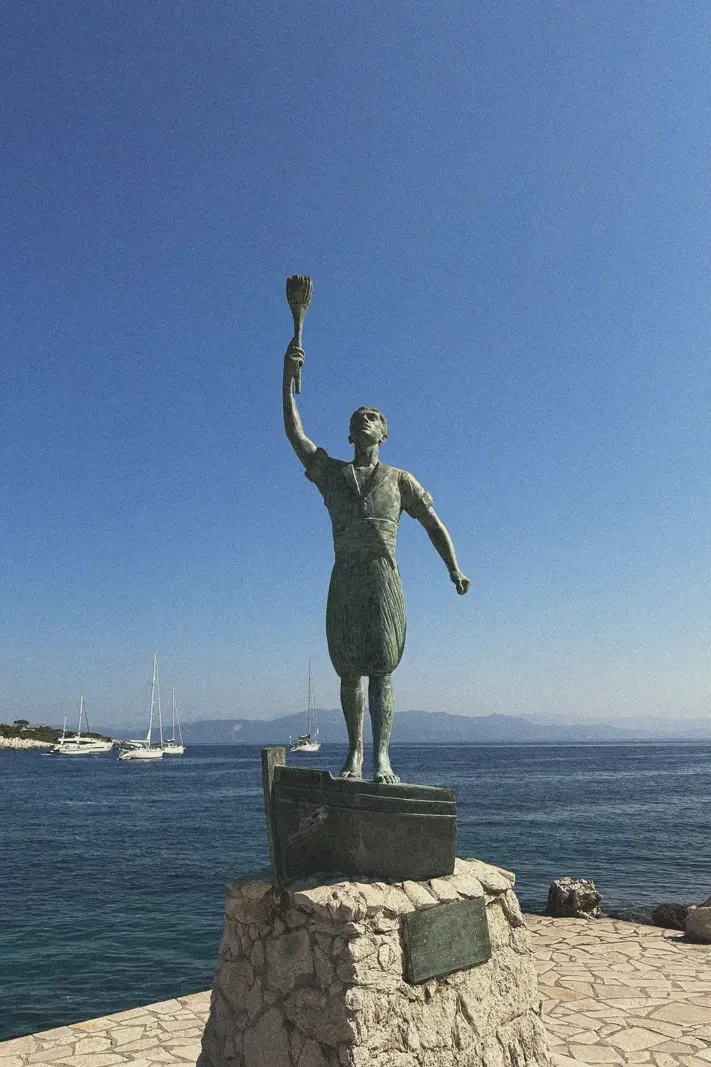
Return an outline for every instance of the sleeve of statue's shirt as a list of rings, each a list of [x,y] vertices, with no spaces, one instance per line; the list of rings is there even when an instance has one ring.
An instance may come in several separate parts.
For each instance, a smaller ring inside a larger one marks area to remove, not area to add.
[[[327,453],[323,448],[318,447],[311,457],[306,465],[305,472],[305,477],[314,483],[323,496],[324,494],[329,475],[329,468],[332,463],[331,459]]]
[[[419,483],[411,474],[405,471],[401,471],[399,477],[399,484],[402,509],[415,519],[421,519],[433,503],[433,498]]]

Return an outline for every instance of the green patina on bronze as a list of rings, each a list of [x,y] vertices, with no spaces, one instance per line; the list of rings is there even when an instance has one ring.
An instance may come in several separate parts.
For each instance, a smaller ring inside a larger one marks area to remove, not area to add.
[[[400,518],[404,511],[421,523],[444,562],[458,594],[466,593],[471,583],[459,569],[451,537],[434,510],[432,498],[409,472],[380,463],[379,448],[387,439],[387,423],[380,410],[361,406],[351,415],[348,440],[354,447],[354,458],[350,463],[332,458],[305,435],[294,394],[299,392],[304,354],[301,344],[302,323],[313,292],[310,278],[295,275],[287,280],[287,298],[294,317],[295,334],[285,353],[282,395],[285,432],[309,478],[321,492],[332,522],[335,557],[327,604],[327,636],[330,659],[341,681],[340,697],[349,737],[349,752],[339,776],[358,781],[362,775],[365,696],[362,679],[368,677],[368,703],[373,733],[373,778],[377,783],[392,784],[399,781],[390,764],[389,746],[394,710],[392,675],[399,663],[405,647],[406,627],[405,604],[394,552]]]
[[[277,859],[272,830],[271,809],[271,796],[273,787],[274,771],[276,767],[285,765],[286,749],[280,746],[270,746],[261,750],[262,780],[266,820],[268,847],[271,868],[274,873],[277,869]]]
[[[335,778],[327,771],[280,766],[284,749],[265,749],[262,756],[263,776],[272,865],[276,883],[282,885],[294,880],[319,874],[370,877],[394,881],[419,880],[451,874],[454,869],[456,841],[456,815],[454,790],[401,784],[391,785]]]
[[[483,897],[439,905],[404,916],[404,929],[406,969],[406,978],[411,983],[419,983],[486,962],[491,957],[491,951],[486,910]]]

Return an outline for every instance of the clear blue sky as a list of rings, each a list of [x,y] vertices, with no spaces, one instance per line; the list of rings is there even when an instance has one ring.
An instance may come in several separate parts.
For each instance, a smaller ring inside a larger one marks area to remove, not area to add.
[[[337,705],[337,681],[325,653],[324,608],[332,551],[327,513],[282,435],[280,365],[291,330],[283,279],[296,271],[313,276],[315,293],[306,323],[302,412],[307,433],[334,454],[348,459],[348,414],[361,403],[383,408],[390,423],[383,461],[410,470],[434,496],[473,588],[460,599],[421,528],[404,516],[398,549],[408,605],[408,647],[396,677],[398,708],[587,718],[705,713],[708,709],[711,627],[709,610],[710,20],[708,4],[661,2],[376,2],[173,0],[10,0],[3,13],[2,116],[2,558],[0,715],[60,721],[85,692],[91,720],[136,719],[156,648],[165,691],[175,683],[184,718],[277,715],[303,707],[307,656],[313,658],[320,706]]]

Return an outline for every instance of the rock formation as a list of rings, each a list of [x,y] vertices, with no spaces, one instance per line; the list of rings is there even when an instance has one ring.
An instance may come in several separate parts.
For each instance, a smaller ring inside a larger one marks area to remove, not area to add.
[[[695,908],[695,905],[682,903],[661,903],[653,908],[651,912],[651,918],[654,925],[667,929],[685,930],[689,912]]]
[[[553,881],[549,889],[546,907],[546,914],[550,916],[561,917],[598,918],[601,913],[602,897],[591,880],[564,877]]]

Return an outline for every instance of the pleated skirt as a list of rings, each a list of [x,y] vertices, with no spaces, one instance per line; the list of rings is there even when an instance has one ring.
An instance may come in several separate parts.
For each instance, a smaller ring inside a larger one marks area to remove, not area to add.
[[[397,564],[387,557],[365,558],[355,556],[336,560],[331,577],[327,603],[326,626],[329,654],[335,670],[340,677],[378,676],[392,673],[402,659],[406,636],[406,618],[403,591]]]

